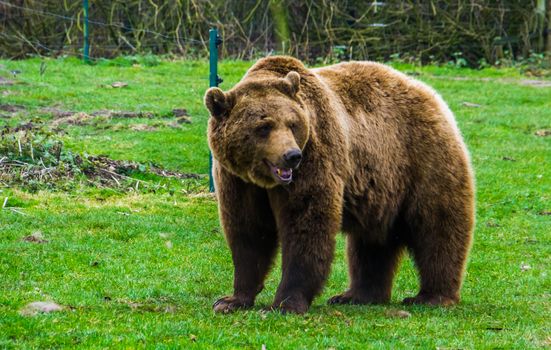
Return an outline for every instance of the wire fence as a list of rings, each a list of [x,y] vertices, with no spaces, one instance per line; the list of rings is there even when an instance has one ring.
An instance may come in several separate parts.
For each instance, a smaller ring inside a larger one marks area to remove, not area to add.
[[[536,0],[517,1],[489,0],[392,0],[388,1],[332,0],[309,0],[298,2],[290,0],[251,0],[233,1],[211,0],[186,0],[172,1],[150,0],[93,0],[90,5],[89,17],[91,50],[92,58],[111,57],[123,54],[175,54],[190,57],[204,57],[208,55],[208,28],[218,27],[224,41],[220,49],[222,56],[243,59],[257,58],[276,51],[293,55],[308,61],[327,61],[347,59],[387,59],[391,57],[403,57],[424,61],[436,61],[463,60],[471,64],[492,63],[505,57],[527,56],[534,52],[545,52],[546,21]],[[83,39],[83,13],[81,0],[0,0],[0,56],[12,58],[21,58],[31,55],[82,55]]]

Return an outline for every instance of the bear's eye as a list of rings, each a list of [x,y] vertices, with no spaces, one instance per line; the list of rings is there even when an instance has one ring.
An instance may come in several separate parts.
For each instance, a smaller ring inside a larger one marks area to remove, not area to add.
[[[261,136],[262,137],[267,137],[269,134],[272,128],[271,125],[263,125],[255,129],[257,135]]]

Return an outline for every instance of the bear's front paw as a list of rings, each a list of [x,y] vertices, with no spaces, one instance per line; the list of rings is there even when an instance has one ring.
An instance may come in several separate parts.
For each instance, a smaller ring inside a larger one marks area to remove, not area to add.
[[[226,296],[218,300],[213,304],[213,308],[214,312],[219,313],[230,313],[239,309],[247,309],[253,307],[253,301],[244,300],[240,298],[233,296]]]
[[[282,300],[274,302],[270,308],[270,310],[274,311],[278,311],[283,314],[291,313],[298,314],[302,314],[306,313],[309,307],[309,303],[303,298],[299,297],[289,297]]]

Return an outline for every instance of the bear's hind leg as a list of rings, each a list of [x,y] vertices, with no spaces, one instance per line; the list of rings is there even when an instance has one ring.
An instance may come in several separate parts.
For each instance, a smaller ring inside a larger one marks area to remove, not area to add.
[[[460,292],[465,264],[470,246],[472,226],[472,221],[469,215],[463,216],[464,220],[458,219],[459,210],[454,214],[446,214],[440,210],[440,215],[436,215],[437,220],[425,219],[422,227],[418,229],[408,247],[412,253],[414,261],[419,273],[421,288],[417,296],[404,299],[404,304],[421,304],[446,306],[456,304],[460,299]]]
[[[347,246],[350,282],[350,286],[348,290],[342,294],[330,298],[328,304],[375,304],[386,303],[390,301],[392,284],[395,272],[401,256],[403,248],[400,244],[394,242],[390,243],[378,244],[366,242],[364,238],[358,235],[350,234],[347,238]]]

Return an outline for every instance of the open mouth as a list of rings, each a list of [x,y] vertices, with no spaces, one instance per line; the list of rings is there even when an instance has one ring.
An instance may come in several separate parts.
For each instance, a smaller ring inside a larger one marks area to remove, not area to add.
[[[267,160],[265,160],[265,162],[269,167],[271,172],[276,179],[280,182],[285,184],[289,184],[292,180],[292,176],[293,170],[292,168],[281,168],[276,166]]]

